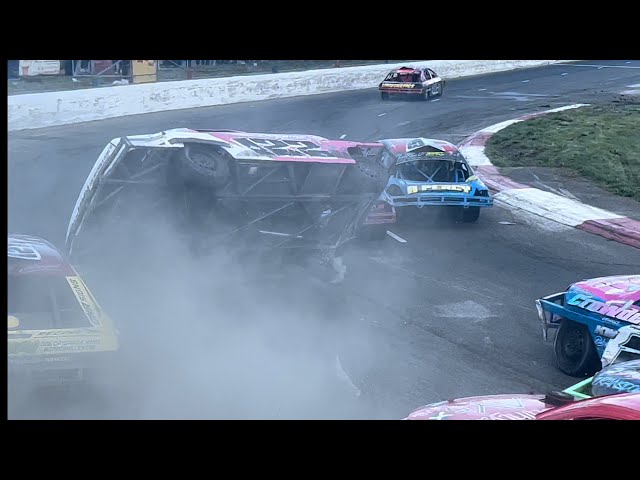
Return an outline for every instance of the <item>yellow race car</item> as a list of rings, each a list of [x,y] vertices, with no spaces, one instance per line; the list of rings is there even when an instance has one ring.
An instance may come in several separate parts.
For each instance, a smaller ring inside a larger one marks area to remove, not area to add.
[[[8,363],[9,385],[26,382],[40,386],[48,386],[99,380],[104,372],[108,371],[119,346],[118,333],[109,317],[99,305],[79,275],[56,248],[45,240],[31,236],[10,234],[8,238]]]

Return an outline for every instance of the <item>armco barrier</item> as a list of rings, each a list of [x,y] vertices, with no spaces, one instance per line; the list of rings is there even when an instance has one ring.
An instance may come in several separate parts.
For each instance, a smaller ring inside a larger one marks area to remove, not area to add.
[[[400,64],[381,64],[368,66],[339,68],[249,76],[243,76],[109,87],[80,90],[14,95],[8,97],[8,131],[28,129],[98,120],[122,116],[217,105],[370,88],[377,86],[387,72]],[[428,66],[447,79],[539,66],[570,61],[568,60],[435,60],[405,62],[415,66]]]

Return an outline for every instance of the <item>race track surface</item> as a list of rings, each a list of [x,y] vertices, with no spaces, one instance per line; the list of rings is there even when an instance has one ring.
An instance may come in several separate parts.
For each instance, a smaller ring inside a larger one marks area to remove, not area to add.
[[[325,289],[299,271],[278,283],[248,288],[246,295],[219,293],[214,322],[202,322],[202,310],[195,310],[198,326],[190,325],[186,305],[173,305],[171,298],[185,298],[192,293],[167,281],[162,292],[141,288],[132,272],[109,272],[109,281],[121,286],[120,295],[135,295],[152,319],[136,314],[138,325],[120,328],[130,336],[122,339],[129,352],[145,351],[130,358],[122,394],[116,399],[59,401],[36,399],[16,410],[15,417],[76,418],[401,418],[422,404],[459,396],[562,389],[578,381],[559,372],[553,364],[551,345],[543,343],[533,301],[540,296],[560,291],[581,278],[640,272],[640,256],[635,249],[517,212],[496,207],[483,211],[477,225],[455,224],[428,213],[394,226],[393,233],[407,243],[388,237],[382,243],[355,244],[345,253],[346,277],[342,284]],[[609,101],[628,85],[640,83],[640,61],[584,61],[577,65],[561,65],[448,81],[443,97],[435,101],[381,101],[375,89],[161,113],[9,133],[9,232],[38,234],[63,247],[67,223],[79,191],[99,152],[112,137],[183,127],[312,134],[356,140],[420,136],[442,138],[456,143],[482,127],[528,113],[574,103]],[[166,274],[174,279],[182,274],[202,289],[197,298],[207,298],[206,278],[178,265]],[[132,318],[132,301],[104,300],[116,321]],[[112,296],[97,280],[94,292],[98,300]]]

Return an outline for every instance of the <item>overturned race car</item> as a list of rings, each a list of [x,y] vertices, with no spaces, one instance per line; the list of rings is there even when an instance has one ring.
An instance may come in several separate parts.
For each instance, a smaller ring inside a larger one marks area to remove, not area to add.
[[[101,375],[109,369],[110,362],[119,348],[118,334],[111,319],[98,304],[80,276],[55,247],[44,239],[25,235],[9,234],[8,241],[8,368],[10,386],[53,386],[102,381]]]
[[[388,73],[384,80],[378,85],[382,100],[387,100],[394,96],[400,96],[416,98],[427,100],[433,97],[438,97],[442,95],[445,84],[445,81],[431,69],[426,67],[420,68],[409,67],[403,66]]]
[[[69,255],[76,257],[126,244],[141,235],[148,222],[160,216],[184,236],[186,248],[198,253],[219,249],[229,256],[239,255],[246,260],[250,255],[295,256],[295,252],[320,252],[323,259],[332,257],[340,246],[357,236],[363,226],[396,221],[393,213],[379,199],[388,179],[390,165],[385,165],[382,144],[330,140],[312,135],[251,133],[228,130],[197,130],[182,128],[151,134],[116,138],[105,147],[89,175],[76,203],[67,231],[66,246]]]
[[[403,209],[419,209],[429,206],[447,207],[456,218],[463,222],[474,222],[478,220],[481,209],[493,206],[493,200],[486,185],[473,173],[471,167],[456,146],[446,141],[422,138],[381,139],[389,159],[384,162],[392,165],[388,182],[382,197],[399,212]]]
[[[554,351],[557,364],[561,371],[572,376],[586,376],[591,375],[602,368],[617,362],[640,358],[640,275],[603,277],[578,282],[568,287],[566,291],[553,294],[536,300],[536,306],[543,333],[543,338],[547,341],[549,329],[557,329],[554,341]]]

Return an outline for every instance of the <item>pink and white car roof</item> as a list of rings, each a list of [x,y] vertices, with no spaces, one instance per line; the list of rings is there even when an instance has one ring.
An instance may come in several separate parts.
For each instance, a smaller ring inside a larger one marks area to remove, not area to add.
[[[436,403],[419,408],[411,413],[405,420],[562,420],[585,419],[640,420],[640,393],[624,393],[583,400],[557,407],[544,403],[544,395],[497,395],[465,398]]]
[[[572,287],[578,288],[604,300],[606,302],[625,303],[629,302],[632,304],[640,301],[640,275],[629,275],[625,276],[619,276],[601,277],[578,282],[572,285]]]
[[[294,162],[331,163],[355,164],[356,162],[348,151],[353,148],[384,148],[380,143],[373,143],[336,140],[330,140],[321,136],[302,134],[289,134],[253,133],[229,130],[195,130],[186,128],[163,131],[165,138],[173,137],[177,141],[182,140],[216,144],[223,148],[232,156],[237,159]],[[269,151],[276,147],[276,142],[284,142],[288,143],[284,148],[289,150],[288,154],[280,156]],[[256,144],[249,147],[246,140],[250,140]]]
[[[532,420],[537,414],[553,407],[544,403],[544,395],[525,395],[513,394],[511,395],[494,395],[462,398],[435,403],[421,407],[413,411],[406,419],[411,420]]]

